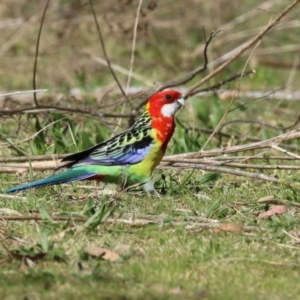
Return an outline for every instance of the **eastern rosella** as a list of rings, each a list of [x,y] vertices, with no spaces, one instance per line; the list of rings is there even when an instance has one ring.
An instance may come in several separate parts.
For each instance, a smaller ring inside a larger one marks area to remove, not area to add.
[[[98,180],[107,183],[121,184],[122,188],[137,184],[141,184],[147,192],[154,192],[154,188],[150,179],[153,171],[162,159],[166,150],[168,143],[172,136],[175,128],[175,124],[174,115],[179,108],[184,105],[184,99],[180,93],[174,90],[165,90],[155,94],[149,99],[144,112],[137,120],[132,127],[108,140],[86,150],[66,157],[62,161],[68,162],[61,167],[70,168],[67,171],[33,182],[11,188],[5,192],[9,193],[32,188],[67,183],[83,180]]]

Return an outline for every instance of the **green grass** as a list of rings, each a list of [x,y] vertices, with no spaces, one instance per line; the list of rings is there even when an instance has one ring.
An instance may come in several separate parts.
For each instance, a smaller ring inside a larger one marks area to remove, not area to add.
[[[42,208],[52,214],[58,213],[83,215],[92,215],[94,210],[85,206],[88,202],[97,210],[106,202],[111,202],[115,210],[113,216],[125,219],[153,219],[159,223],[134,226],[115,223],[100,223],[95,227],[84,227],[82,223],[72,220],[68,222],[56,222],[47,219],[43,222],[25,221],[2,222],[1,231],[2,237],[17,237],[29,243],[20,243],[9,239],[3,242],[10,251],[22,250],[32,248],[33,253],[42,253],[41,247],[36,246],[47,240],[51,245],[51,237],[60,233],[69,228],[73,228],[49,247],[48,252],[63,253],[64,262],[52,257],[36,260],[31,267],[23,267],[19,258],[2,264],[0,281],[1,285],[0,292],[1,299],[13,299],[21,296],[30,298],[34,295],[44,299],[54,299],[58,294],[64,299],[87,297],[91,299],[171,299],[175,298],[204,299],[263,299],[267,296],[273,299],[297,299],[300,291],[298,287],[300,255],[297,243],[282,231],[287,231],[294,235],[299,231],[299,212],[291,205],[287,213],[267,219],[257,219],[258,213],[269,209],[267,204],[258,204],[257,200],[271,193],[276,197],[283,196],[283,191],[290,191],[284,185],[277,186],[249,181],[233,182],[225,176],[209,186],[196,184],[196,176],[192,175],[188,184],[179,190],[172,185],[163,199],[151,198],[141,194],[130,193],[107,197],[95,195],[87,196],[92,192],[69,185],[27,192],[27,201],[1,199],[2,207],[9,208],[25,215]],[[115,263],[86,256],[83,250],[91,243],[120,253],[121,259]],[[232,232],[218,232],[213,228],[204,228],[202,217],[209,217],[224,223],[236,223],[246,226],[251,226],[252,231]],[[13,176],[2,176],[6,181],[4,188],[9,186],[8,180],[14,180]],[[0,259],[6,258],[8,254],[2,247],[0,251]],[[206,195],[205,200],[199,198],[199,194]],[[291,200],[298,201],[294,196]]]

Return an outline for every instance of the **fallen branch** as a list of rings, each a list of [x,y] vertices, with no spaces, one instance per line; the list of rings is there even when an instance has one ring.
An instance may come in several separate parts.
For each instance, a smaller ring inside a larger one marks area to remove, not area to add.
[[[213,157],[213,156],[229,154],[248,151],[268,148],[270,149],[284,141],[300,138],[300,129],[296,129],[283,134],[263,141],[257,142],[241,145],[225,148],[211,150],[195,152],[191,152],[172,156],[173,157],[165,157],[163,161],[167,161],[170,159],[178,159],[186,157],[192,158],[209,157]]]
[[[261,180],[275,183],[279,183],[282,182],[278,179],[274,177],[259,173],[256,173],[248,172],[232,169],[222,167],[218,167],[209,165],[199,164],[177,163],[173,163],[172,165],[164,164],[160,165],[159,168],[164,168],[162,169],[171,168],[194,169],[198,169],[207,171],[224,173],[239,176],[247,177],[249,178]],[[289,184],[291,183],[287,183],[285,184]]]
[[[220,226],[221,223],[217,220],[202,218],[193,217],[193,219],[190,223],[190,220],[186,221],[179,217],[176,217],[171,220],[171,223],[168,222],[168,226],[181,226],[185,225],[186,230],[190,230],[199,228],[208,229],[214,229]],[[154,224],[159,225],[163,224],[164,218],[159,216],[155,217],[151,216],[146,218],[126,219],[111,218],[103,221],[103,224],[120,224],[127,225],[132,227],[136,227],[152,225]],[[7,221],[34,221],[39,222],[44,220],[38,213],[33,215],[21,216],[14,216],[0,215],[0,220]],[[51,216],[52,220],[58,222],[62,221],[64,222],[72,220],[82,223],[86,222],[89,218],[81,217],[72,218],[74,217],[56,216]],[[251,226],[242,226],[243,231],[251,231],[264,230],[263,228]],[[66,229],[68,231],[73,230],[76,228],[74,227]],[[59,236],[59,234],[53,236],[56,240]]]
[[[271,196],[269,198],[265,197],[262,199],[257,201],[257,203],[262,204],[268,204],[281,205],[292,206],[299,207],[300,209],[300,203],[288,200],[278,199],[275,198]]]
[[[267,164],[247,164],[248,159],[262,159],[265,153],[260,153],[256,155],[252,156],[213,158],[217,156],[262,149],[266,149],[278,151],[286,155],[295,160],[300,158],[299,156],[280,147],[278,145],[284,141],[300,138],[300,128],[264,141],[257,142],[225,148],[202,151],[169,156],[164,157],[159,167],[161,169],[175,168],[186,169],[199,169],[208,171],[217,172],[267,181],[269,182],[280,183],[280,180],[271,176],[255,172],[251,172],[236,170],[238,168],[246,169],[287,170],[299,170],[300,166],[276,164],[271,165]],[[55,169],[60,166],[60,162],[58,161],[69,154],[64,155],[52,155],[5,158],[0,158],[0,172],[5,173],[27,173],[30,169],[43,171],[48,170]],[[287,159],[276,156],[274,159]],[[263,159],[270,160],[270,156]],[[238,158],[241,162],[236,162]],[[16,162],[19,164],[12,164]]]

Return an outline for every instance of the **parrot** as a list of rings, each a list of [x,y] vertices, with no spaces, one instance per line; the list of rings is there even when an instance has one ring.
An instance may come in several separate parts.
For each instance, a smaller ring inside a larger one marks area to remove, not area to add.
[[[11,193],[28,189],[74,182],[85,180],[96,180],[105,183],[119,184],[123,190],[133,185],[141,185],[146,192],[152,194],[156,192],[153,184],[151,180],[152,173],[164,156],[167,146],[175,130],[175,122],[174,115],[185,103],[184,97],[176,90],[168,89],[156,93],[150,97],[142,114],[130,128],[116,135],[111,138],[81,152],[72,154],[62,159],[65,164],[57,169],[66,168],[64,172],[55,174],[40,180],[9,188],[5,193]]]

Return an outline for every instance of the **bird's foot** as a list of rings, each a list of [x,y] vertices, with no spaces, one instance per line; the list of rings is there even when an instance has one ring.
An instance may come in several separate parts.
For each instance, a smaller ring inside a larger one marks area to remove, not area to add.
[[[152,196],[150,197],[155,196],[157,196],[155,197],[161,198],[161,195],[154,189],[150,191],[147,191],[148,196]]]
[[[143,187],[146,192],[147,192],[148,196],[155,196],[159,198],[161,198],[160,194],[156,191],[154,187],[152,182],[150,180],[146,182]]]

